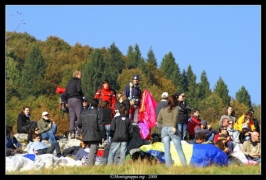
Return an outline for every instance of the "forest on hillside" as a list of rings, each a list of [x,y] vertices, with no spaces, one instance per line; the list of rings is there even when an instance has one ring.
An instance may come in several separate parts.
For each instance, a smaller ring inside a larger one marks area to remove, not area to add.
[[[249,94],[243,85],[233,98],[228,95],[228,87],[220,76],[212,91],[208,80],[207,73],[203,69],[200,78],[200,82],[197,83],[197,78],[192,69],[192,64],[185,69],[180,69],[176,59],[171,52],[166,53],[162,60],[160,65],[158,65],[152,47],[147,53],[147,58],[144,58],[138,45],[130,45],[126,55],[122,54],[118,47],[113,42],[109,47],[95,48],[77,43],[72,47],[60,37],[50,36],[44,41],[40,41],[27,33],[6,32],[6,125],[12,125],[16,132],[16,123],[17,117],[23,106],[30,106],[31,110],[31,120],[40,120],[42,111],[48,111],[52,118],[58,125],[58,133],[62,134],[69,129],[67,114],[62,114],[59,109],[59,102],[60,94],[55,93],[57,86],[65,87],[67,83],[71,78],[74,70],[82,70],[82,89],[88,99],[92,99],[96,91],[100,86],[102,81],[106,79],[110,81],[111,87],[118,92],[122,92],[131,79],[134,74],[140,74],[140,86],[142,90],[146,89],[150,91],[156,101],[159,102],[162,92],[167,91],[170,95],[181,91],[186,93],[186,103],[192,108],[199,108],[201,119],[205,119],[211,124],[218,124],[220,117],[224,114],[226,106],[231,105],[234,109],[238,118],[250,108],[253,108],[255,112],[255,117],[260,123],[260,104],[253,104]]]

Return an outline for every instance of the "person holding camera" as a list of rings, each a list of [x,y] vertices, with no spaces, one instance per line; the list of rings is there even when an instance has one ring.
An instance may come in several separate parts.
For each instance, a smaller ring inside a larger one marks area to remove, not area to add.
[[[45,111],[45,112],[42,113],[42,118],[37,122],[38,128],[38,134],[40,134],[42,139],[47,139],[49,138],[50,143],[53,144],[56,142],[57,142],[55,136],[55,135],[57,131],[57,124],[54,123],[56,122],[52,122],[49,117],[49,113]]]

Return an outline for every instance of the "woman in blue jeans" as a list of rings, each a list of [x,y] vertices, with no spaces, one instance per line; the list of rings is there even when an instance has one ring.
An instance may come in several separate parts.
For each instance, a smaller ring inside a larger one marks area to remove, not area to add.
[[[171,167],[173,162],[172,163],[172,158],[170,152],[170,141],[172,140],[182,165],[182,166],[186,166],[187,164],[185,156],[182,147],[181,142],[181,138],[176,127],[177,120],[178,116],[178,103],[177,98],[173,95],[169,97],[168,101],[167,106],[161,109],[159,113],[157,118],[157,122],[161,123],[163,126],[161,133],[162,141],[164,145],[166,167]]]

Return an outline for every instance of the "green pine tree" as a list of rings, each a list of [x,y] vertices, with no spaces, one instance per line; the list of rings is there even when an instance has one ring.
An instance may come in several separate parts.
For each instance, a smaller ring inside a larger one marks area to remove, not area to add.
[[[237,101],[244,104],[245,105],[249,108],[253,107],[251,105],[251,98],[248,92],[243,85],[239,91],[238,89],[238,93],[237,91],[235,96]]]
[[[202,73],[200,78],[201,80],[198,84],[198,96],[200,100],[202,100],[206,98],[210,95],[211,95],[210,83],[209,82],[207,78],[207,73],[206,75],[205,69]]]
[[[97,90],[100,86],[103,80],[104,66],[104,57],[100,49],[96,49],[91,53],[90,57],[90,61],[87,62],[84,67],[82,71],[82,77],[81,82],[82,80],[82,88],[83,92],[87,98],[92,99],[94,96]]]
[[[229,95],[228,96],[229,90],[227,89],[227,85],[226,85],[221,77],[219,77],[219,79],[216,84],[214,90],[215,94],[216,92],[218,96],[222,98],[223,102],[224,107],[225,106],[228,106],[230,103],[230,99],[231,99]]]
[[[46,93],[46,86],[44,82],[45,73],[46,71],[46,67],[43,56],[42,57],[41,51],[37,45],[34,45],[30,50],[26,59],[21,73],[20,86],[19,91],[21,99],[24,100],[31,96],[33,96],[37,97],[41,95]]]

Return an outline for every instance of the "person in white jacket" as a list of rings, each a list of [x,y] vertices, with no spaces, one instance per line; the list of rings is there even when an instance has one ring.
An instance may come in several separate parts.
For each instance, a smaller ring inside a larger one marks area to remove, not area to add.
[[[229,120],[229,124],[227,128],[227,131],[229,135],[230,136],[234,147],[238,144],[240,143],[239,136],[240,132],[239,134],[239,131],[238,131],[233,128],[234,126],[234,122],[233,120]]]

